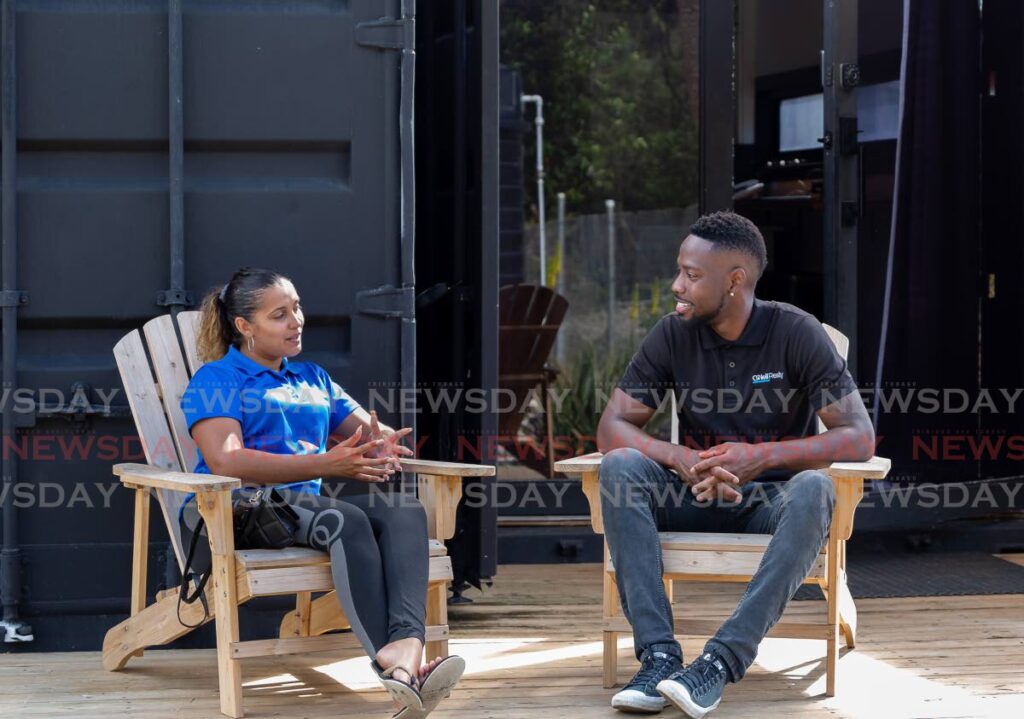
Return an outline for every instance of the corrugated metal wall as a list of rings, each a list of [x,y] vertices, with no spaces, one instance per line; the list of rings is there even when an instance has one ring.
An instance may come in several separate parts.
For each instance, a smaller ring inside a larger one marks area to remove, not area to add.
[[[16,108],[17,156],[10,192],[17,222],[4,238],[17,244],[16,289],[28,293],[29,301],[17,310],[17,383],[55,410],[81,385],[93,406],[110,397],[114,416],[84,413],[74,419],[21,412],[4,462],[17,470],[16,516],[20,558],[23,615],[35,626],[36,641],[25,648],[94,648],[114,619],[101,616],[126,612],[130,576],[131,498],[126,490],[112,491],[111,462],[142,456],[122,393],[110,349],[121,336],[155,315],[199,299],[241,265],[268,266],[293,276],[307,311],[307,358],[322,364],[361,401],[370,384],[393,387],[414,382],[412,283],[411,55],[406,54],[403,96],[403,46],[412,49],[411,23],[367,25],[403,11],[399,0],[89,1],[33,0],[16,3],[14,91],[4,95]],[[152,549],[151,589],[164,582],[162,548]],[[356,293],[384,286],[398,289],[359,298]],[[157,545],[165,534],[155,519],[151,537]],[[410,163],[402,173],[403,148]]]

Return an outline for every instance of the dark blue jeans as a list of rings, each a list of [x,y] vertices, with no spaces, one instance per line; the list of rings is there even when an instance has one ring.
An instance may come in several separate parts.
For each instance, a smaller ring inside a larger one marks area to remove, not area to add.
[[[773,534],[757,570],[734,611],[704,648],[718,653],[729,666],[733,681],[739,681],[753,662],[762,639],[781,616],[787,604],[810,571],[827,537],[835,501],[832,481],[822,471],[802,471],[783,483],[750,483],[742,487],[742,503],[697,502],[690,488],[675,474],[635,449],[618,449],[608,453],[601,463],[600,478],[605,536],[616,571],[621,604],[633,629],[635,650],[638,658],[648,647],[682,657],[681,647],[674,637],[672,611],[662,583],[663,565],[658,531],[672,531]]]

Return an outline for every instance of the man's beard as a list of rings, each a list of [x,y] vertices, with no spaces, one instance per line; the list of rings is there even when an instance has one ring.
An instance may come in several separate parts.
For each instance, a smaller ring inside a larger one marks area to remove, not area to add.
[[[698,314],[694,311],[689,319],[677,314],[676,316],[685,323],[698,325],[703,324],[709,324],[720,316],[724,309],[726,304],[726,295],[723,291],[719,304],[715,310]]]

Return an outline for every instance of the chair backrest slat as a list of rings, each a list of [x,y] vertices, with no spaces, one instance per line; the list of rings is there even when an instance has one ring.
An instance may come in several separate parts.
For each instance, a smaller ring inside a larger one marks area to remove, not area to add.
[[[160,387],[164,410],[169,420],[170,429],[176,445],[181,466],[186,471],[192,471],[198,460],[196,445],[189,434],[185,418],[180,406],[181,399],[190,379],[173,324],[173,317],[168,314],[151,319],[144,327],[144,333],[149,348],[151,361]]]
[[[838,330],[826,324],[822,325],[840,357],[845,360],[847,359],[849,344],[849,339]],[[677,445],[679,441],[679,432],[677,397],[674,391],[671,397],[671,441]],[[817,430],[819,434],[824,433],[826,428],[820,418],[816,418]]]
[[[147,462],[153,466],[174,471],[182,471],[179,454],[162,403],[159,390],[147,357],[141,334],[138,330],[133,330],[116,344],[113,351]],[[179,565],[183,568],[182,545],[177,514],[181,501],[175,496],[183,493],[166,490],[157,490],[157,496]]]
[[[197,342],[201,313],[197,311],[179,312],[177,318],[179,331],[185,350],[190,376],[194,374],[203,364],[198,357]]]
[[[499,301],[500,325],[500,341],[499,372],[505,374],[520,374],[542,372],[568,307],[568,302],[550,288],[530,285],[515,285],[502,288]]]
[[[838,354],[843,360],[847,360],[849,345],[849,339],[837,329],[826,324],[823,324],[826,333],[832,341]],[[816,418],[817,429],[819,434],[824,433],[827,429],[820,418]]]
[[[515,394],[514,411],[501,413],[499,421],[499,434],[504,437],[516,437],[523,419],[525,399],[538,384],[568,306],[566,299],[547,287],[531,285],[512,285],[501,288],[499,296],[499,382],[503,391],[508,390]]]
[[[177,323],[181,338],[180,345],[172,315],[164,315],[147,322],[142,333],[136,330],[125,336],[114,348],[114,354],[148,464],[176,471],[192,471],[198,461],[197,448],[189,433],[180,402],[191,377],[201,365],[196,349],[200,312],[190,311],[177,314]],[[179,565],[183,570],[185,557],[178,519],[179,511],[188,494],[169,490],[157,490],[157,496]]]

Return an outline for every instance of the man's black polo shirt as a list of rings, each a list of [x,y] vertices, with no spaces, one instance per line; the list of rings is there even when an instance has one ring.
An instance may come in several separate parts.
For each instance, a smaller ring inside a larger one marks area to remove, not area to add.
[[[702,322],[686,321],[674,313],[662,318],[650,331],[624,373],[618,387],[653,409],[674,389],[679,410],[680,443],[700,450],[726,441],[757,442],[799,438],[816,435],[816,411],[857,390],[845,361],[839,356],[821,324],[813,316],[789,304],[755,300],[752,313],[740,337],[730,343]]]

